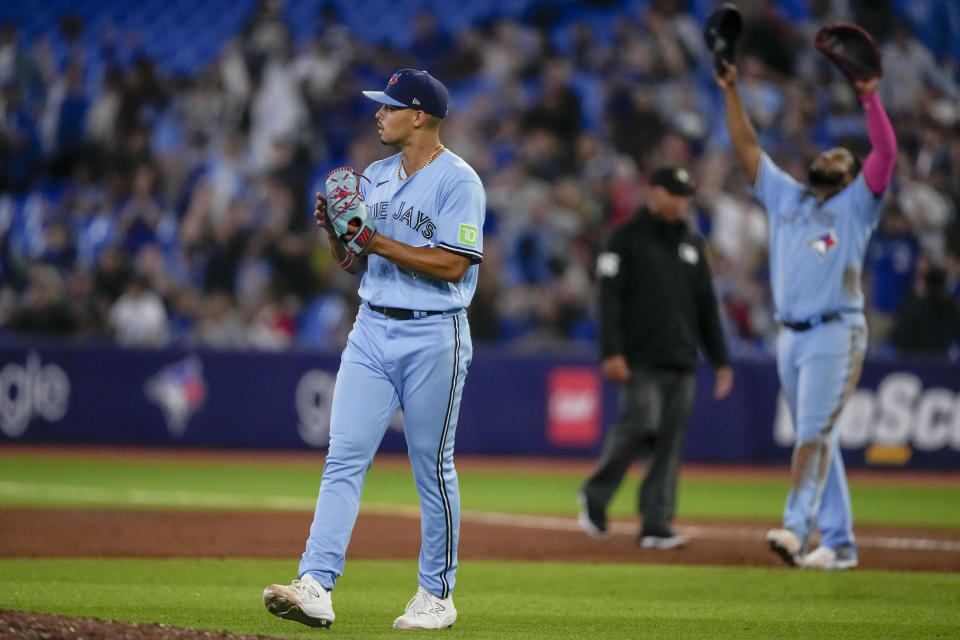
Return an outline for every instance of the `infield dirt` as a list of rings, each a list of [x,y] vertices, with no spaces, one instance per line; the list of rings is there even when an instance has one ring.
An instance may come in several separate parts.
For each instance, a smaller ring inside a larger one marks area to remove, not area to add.
[[[0,509],[0,557],[289,557],[294,572],[310,526],[312,514],[300,512],[272,512],[265,518],[262,512],[217,511],[45,509]],[[637,548],[633,534],[615,534],[604,540],[595,540],[576,530],[536,526],[536,522],[517,525],[473,521],[468,514],[462,523],[459,550],[460,562],[478,559],[660,563],[749,566],[785,566],[764,544],[765,525],[752,522],[678,521],[677,528],[692,534],[685,548],[663,551]],[[417,558],[420,544],[420,520],[413,515],[360,514],[347,552],[350,558]],[[935,571],[960,571],[960,551],[903,549],[860,545],[860,568]],[[862,540],[921,540],[960,545],[957,533],[930,530],[857,527]],[[390,531],[391,544],[383,545],[383,531]],[[617,521],[614,525],[622,530],[626,521]]]

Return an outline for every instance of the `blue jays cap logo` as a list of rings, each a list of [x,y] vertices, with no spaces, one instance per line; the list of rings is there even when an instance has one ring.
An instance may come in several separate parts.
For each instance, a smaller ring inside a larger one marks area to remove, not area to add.
[[[826,253],[835,247],[839,243],[835,233],[832,229],[826,232],[816,235],[812,237],[807,241],[807,245],[813,249],[821,260],[825,257]]]

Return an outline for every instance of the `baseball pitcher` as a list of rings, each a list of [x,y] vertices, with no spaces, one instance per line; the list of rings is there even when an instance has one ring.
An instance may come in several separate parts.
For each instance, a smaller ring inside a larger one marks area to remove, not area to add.
[[[382,105],[375,115],[381,143],[400,147],[398,154],[373,163],[360,175],[347,166],[333,171],[327,176],[325,197],[318,193],[315,218],[329,233],[332,253],[344,270],[363,274],[359,290],[362,303],[341,360],[333,397],[329,446],[313,522],[299,568],[299,578],[290,585],[271,585],[262,594],[270,613],[316,627],[329,627],[335,619],[330,594],[343,570],[345,553],[356,518],[365,476],[396,408],[403,409],[407,447],[420,500],[422,541],[418,575],[419,589],[392,626],[398,629],[437,629],[451,626],[457,617],[451,594],[455,584],[460,511],[458,481],[452,455],[462,392],[473,349],[465,310],[474,293],[483,252],[482,231],[486,206],[484,189],[474,169],[439,142],[439,125],[447,113],[448,93],[444,85],[424,71],[404,69],[392,75],[384,91],[363,91],[364,95]]]

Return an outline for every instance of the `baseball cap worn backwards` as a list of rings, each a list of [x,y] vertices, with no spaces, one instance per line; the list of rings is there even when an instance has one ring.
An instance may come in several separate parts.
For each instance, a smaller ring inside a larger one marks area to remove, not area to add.
[[[383,91],[362,91],[363,95],[377,102],[398,107],[417,109],[442,119],[447,115],[449,98],[448,90],[442,83],[427,72],[413,69],[402,69],[391,77]]]
[[[695,187],[689,173],[685,168],[676,166],[663,166],[658,168],[652,173],[650,182],[652,186],[658,186],[662,187],[672,194],[677,195],[690,196],[695,193]]]

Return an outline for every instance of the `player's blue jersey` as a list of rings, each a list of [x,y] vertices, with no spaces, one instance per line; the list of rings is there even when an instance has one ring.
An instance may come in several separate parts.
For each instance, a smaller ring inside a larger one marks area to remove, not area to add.
[[[764,153],[762,157],[756,182],[752,189],[753,195],[766,208],[770,223],[770,274],[774,302],[779,319],[786,321],[805,321],[823,314],[834,312],[862,311],[864,303],[861,280],[865,253],[870,236],[877,225],[882,207],[883,197],[870,191],[861,173],[841,191],[823,202],[818,202],[805,185],[799,183],[781,169]]]
[[[435,279],[404,269],[377,255],[369,255],[367,269],[362,277],[359,294],[362,299],[373,305],[421,310],[445,311],[467,307],[473,296],[478,278],[478,264],[483,260],[483,241],[482,232],[486,208],[486,199],[482,184],[476,173],[464,160],[446,149],[430,164],[416,172],[405,181],[400,181],[398,175],[401,159],[400,153],[371,164],[363,174],[370,181],[360,180],[360,190],[379,232],[399,242],[416,247],[438,247],[469,258],[471,263],[462,279],[455,283]]]

